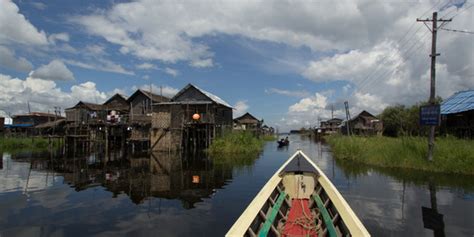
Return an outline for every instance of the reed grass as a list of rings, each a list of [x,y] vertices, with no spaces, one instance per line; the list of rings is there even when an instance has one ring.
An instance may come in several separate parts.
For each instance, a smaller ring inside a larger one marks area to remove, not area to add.
[[[48,149],[49,143],[48,139],[44,138],[33,138],[29,137],[21,138],[12,138],[0,137],[0,150],[7,151],[31,150],[39,151],[40,150],[44,150]],[[56,148],[60,145],[59,144],[54,138],[51,142],[52,142],[52,148]]]
[[[427,161],[427,139],[423,137],[400,137],[396,138],[376,136],[377,137],[366,137],[334,135],[326,137],[326,140],[330,145],[336,159],[350,160],[382,167],[399,168],[407,168],[437,172],[467,174],[474,174],[474,141],[458,139],[453,137],[437,137],[435,143],[434,157],[432,162]]]
[[[258,153],[263,150],[263,146],[265,142],[264,139],[255,137],[254,135],[249,132],[238,131],[230,132],[222,137],[214,140],[207,150],[210,153],[254,153]]]
[[[263,141],[275,141],[277,140],[277,136],[275,135],[262,135],[261,138]]]

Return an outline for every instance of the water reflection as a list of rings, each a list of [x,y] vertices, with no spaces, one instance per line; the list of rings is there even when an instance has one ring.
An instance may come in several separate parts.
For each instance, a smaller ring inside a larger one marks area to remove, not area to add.
[[[204,154],[184,157],[177,153],[157,153],[129,156],[125,156],[121,153],[112,153],[108,158],[97,154],[91,154],[87,156],[70,158],[58,157],[45,158],[45,154],[20,153],[12,155],[4,153],[2,163],[8,167],[3,177],[4,181],[0,185],[0,192],[2,193],[24,189],[25,192],[49,187],[56,176],[61,176],[64,182],[68,184],[78,192],[99,186],[103,187],[108,191],[112,193],[114,198],[122,194],[126,195],[136,204],[140,204],[151,197],[169,199],[176,199],[181,201],[183,208],[190,209],[205,198],[212,196],[216,189],[220,189],[229,182],[232,178],[234,168],[244,168],[252,164],[259,155],[241,157],[237,156],[227,156],[223,158],[209,158]],[[14,166],[9,166],[13,162]]]
[[[347,161],[336,160],[329,170],[340,169],[339,178],[335,177],[331,178],[360,217],[371,233],[375,236],[446,236],[471,236],[474,231],[472,221],[467,221],[473,219],[474,203],[467,201],[464,197],[474,191],[474,183],[471,176],[463,175],[445,174],[413,170],[375,167]],[[347,181],[346,186],[342,180]]]
[[[165,153],[127,155],[126,153],[111,153],[106,157],[101,153],[64,157],[60,154],[38,153],[3,154],[0,172],[0,236],[151,236],[223,236],[230,227],[271,176],[296,149],[301,149],[317,163],[338,189],[373,236],[434,236],[436,231],[437,236],[472,236],[474,232],[474,182],[471,176],[446,175],[408,170],[385,169],[334,160],[330,150],[324,143],[314,142],[309,137],[292,136],[290,146],[279,150],[276,142],[268,142],[261,154],[238,156],[181,156]],[[432,216],[434,208],[442,216],[442,223]]]

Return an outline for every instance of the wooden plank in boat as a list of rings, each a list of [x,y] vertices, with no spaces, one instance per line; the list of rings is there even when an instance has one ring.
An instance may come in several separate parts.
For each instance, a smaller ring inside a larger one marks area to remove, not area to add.
[[[337,233],[333,224],[332,219],[329,214],[320,197],[316,193],[312,195],[312,196],[315,201],[322,216],[330,237],[337,237]]]
[[[279,196],[272,209],[260,232],[259,233],[259,237],[266,237],[275,219],[282,204],[286,197],[286,193],[283,191],[281,192],[280,192]]]

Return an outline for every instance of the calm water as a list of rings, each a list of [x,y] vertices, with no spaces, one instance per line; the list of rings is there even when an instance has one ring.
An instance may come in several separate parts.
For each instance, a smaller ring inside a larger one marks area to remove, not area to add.
[[[24,153],[13,155],[3,153],[0,174],[0,236],[198,236],[223,236],[237,218],[269,178],[296,149],[300,148],[320,166],[346,199],[373,236],[474,236],[474,177],[432,174],[415,171],[401,171],[385,169],[375,169],[365,166],[335,162],[326,146],[298,136],[290,136],[291,143],[288,149],[279,150],[274,142],[268,143],[260,156],[255,158],[223,157],[208,159],[201,157],[189,157],[184,159],[174,156],[158,154],[121,158],[121,154],[115,154],[106,159],[100,155],[90,155],[73,158],[62,158],[47,154],[34,154]],[[426,207],[424,224],[422,207]]]

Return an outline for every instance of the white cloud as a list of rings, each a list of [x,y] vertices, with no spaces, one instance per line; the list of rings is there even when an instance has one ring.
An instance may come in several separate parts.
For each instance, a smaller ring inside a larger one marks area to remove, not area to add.
[[[145,63],[140,64],[136,65],[136,68],[139,69],[149,70],[152,69],[157,69],[157,68],[154,64],[148,63],[145,62]]]
[[[417,102],[427,100],[429,95],[430,67],[430,32],[421,25],[415,25],[406,38],[412,40],[398,41],[392,36],[371,46],[358,48],[308,62],[307,68],[300,73],[306,78],[319,83],[331,81],[344,81],[348,83],[340,89],[339,101],[349,100],[351,108],[351,114],[356,114],[362,110],[366,110],[377,115],[388,105],[399,104],[411,105]],[[438,51],[442,54],[437,59],[437,95],[445,98],[460,90],[474,88],[474,43],[465,36],[444,31],[438,31]],[[460,10],[458,15],[453,21],[449,27],[462,29],[470,26],[469,19],[473,18],[473,12]],[[401,18],[392,27],[400,34],[406,32],[417,16],[409,10],[408,15]],[[449,8],[438,14],[442,16],[454,8]],[[449,18],[452,14],[444,17]]]
[[[205,4],[185,1],[181,4],[174,2],[162,2],[144,0],[140,1],[116,4],[109,10],[101,11],[88,15],[75,17],[73,21],[83,26],[88,33],[99,36],[114,44],[121,46],[121,53],[131,53],[140,58],[161,60],[166,62],[189,61],[191,66],[198,67],[208,67],[213,65],[212,55],[207,46],[194,39],[217,33],[222,33],[230,35],[241,35],[251,39],[268,41],[287,44],[296,47],[307,46],[314,50],[346,49],[354,45],[362,45],[366,43],[368,32],[362,30],[366,24],[365,13],[360,11],[361,5],[366,3],[348,2],[336,3],[332,1],[314,2],[262,2],[210,1]],[[374,3],[384,12],[390,11],[391,15],[402,14],[404,9],[397,10],[391,7],[379,7],[380,4]],[[386,22],[378,20],[373,23],[382,25]],[[378,12],[374,12],[372,18],[378,17]],[[331,14],[327,14],[328,7],[332,9]]]
[[[237,101],[233,107],[235,110],[233,111],[233,115],[234,117],[238,117],[246,113],[250,106],[248,105],[246,100],[239,100],[241,101]]]
[[[51,34],[48,38],[48,39],[51,44],[55,44],[58,41],[69,42],[70,38],[68,33],[63,32],[61,33]]]
[[[339,81],[347,81],[353,96],[356,91],[378,97],[384,103],[393,103],[397,97],[403,99],[400,103],[414,103],[424,97],[424,90],[419,89],[419,80],[428,67],[426,57],[429,53],[429,34],[421,23],[416,23],[416,18],[420,17],[430,9],[434,11],[447,4],[439,1],[388,2],[380,1],[367,2],[366,0],[337,2],[331,1],[268,1],[254,2],[225,0],[202,3],[176,2],[142,0],[116,4],[109,9],[100,10],[87,15],[75,17],[72,21],[82,26],[90,34],[101,37],[120,48],[122,54],[131,54],[139,58],[174,63],[183,61],[194,67],[211,67],[215,65],[212,50],[202,38],[221,34],[246,38],[259,42],[264,41],[296,47],[307,48],[318,55],[329,55],[322,58],[316,58],[305,63],[296,63],[292,60],[280,59],[280,65],[288,65],[305,77],[316,82]],[[448,73],[461,77],[458,86],[472,80],[474,47],[472,40],[464,35],[439,31],[439,50],[447,53],[439,59],[440,65],[444,64]],[[438,12],[440,16],[450,13],[446,17],[459,13],[449,27],[468,30],[472,24],[472,11],[462,11],[468,4],[457,10],[450,3]],[[408,43],[398,42],[410,28]],[[404,96],[400,96],[395,93],[401,92]]]
[[[403,59],[395,45],[385,41],[372,48],[363,51],[358,49],[352,50],[347,53],[336,54],[333,56],[321,59],[317,61],[311,61],[306,69],[302,73],[303,76],[311,80],[319,82],[324,81],[334,81],[338,80],[355,81],[360,81],[373,71],[375,67],[382,64],[382,60],[389,61],[383,64],[383,70],[390,70],[394,63],[397,63]],[[389,55],[392,57],[384,57]]]
[[[83,62],[75,60],[64,60],[67,64],[83,68],[96,70],[101,71],[117,73],[129,75],[134,75],[136,74],[132,71],[127,70],[120,65],[115,63],[115,62],[100,57],[95,59],[94,58],[94,62]]]
[[[353,102],[355,102],[355,104],[351,105],[356,107],[354,108],[359,108],[358,111],[353,111],[357,113],[364,109],[370,108],[372,112],[373,111],[380,112],[389,105],[385,103],[381,100],[381,98],[375,95],[368,93],[357,92],[354,94],[354,98]]]
[[[5,47],[1,46],[0,47],[0,66],[22,72],[26,72],[32,70],[33,66],[28,60],[22,57],[16,57],[15,52]]]
[[[24,80],[5,75],[0,74],[0,101],[1,109],[12,113],[13,114],[28,112],[27,103],[29,102],[33,111],[39,111],[46,112],[49,110],[53,110],[56,105],[64,109],[72,106],[80,100],[96,103],[100,103],[105,101],[107,93],[101,92],[97,90],[95,83],[91,82],[87,82],[72,86],[69,91],[65,91],[61,90],[54,81],[39,79],[28,77]]]
[[[19,13],[19,9],[17,5],[11,1],[7,0],[0,0],[0,43],[19,43],[29,45],[47,45],[48,41],[46,35],[44,31],[40,31],[27,20],[24,15]]]
[[[99,45],[87,45],[85,48],[86,53],[92,55],[97,55],[101,56],[106,54],[105,49],[103,46]]]
[[[265,93],[270,94],[276,94],[293,97],[308,97],[310,93],[305,90],[286,90],[275,88],[265,89]]]
[[[40,66],[39,68],[35,70],[30,73],[30,77],[48,80],[59,81],[70,81],[74,80],[74,78],[73,74],[66,66],[62,61],[56,59],[52,61],[49,64]]]
[[[163,68],[165,69],[159,68],[155,65],[150,63],[145,63],[147,62],[140,64],[136,65],[137,70],[138,69],[147,70],[159,70],[165,72],[165,73],[174,77],[178,76],[179,75],[179,71],[175,69],[168,67]],[[145,78],[143,79],[147,79],[149,78]]]
[[[327,97],[319,93],[317,93],[313,96],[301,99],[299,102],[289,107],[289,112],[306,112],[311,111],[317,109],[324,109],[327,105]]]
[[[47,5],[41,2],[30,2],[30,4],[34,7],[39,10],[45,10],[47,7]]]
[[[193,60],[190,62],[190,66],[198,68],[212,67],[214,64],[212,59],[206,59],[200,60],[202,59],[195,59],[197,60]]]
[[[142,76],[142,79],[149,80],[150,79],[149,75],[146,75]]]
[[[167,67],[164,69],[164,72],[174,77],[175,77],[179,75],[179,71],[178,70]]]
[[[73,85],[71,88],[71,97],[78,101],[86,101],[96,103],[104,103],[107,97],[106,93],[98,91],[96,87],[96,83],[92,82],[89,81],[78,85]]]

